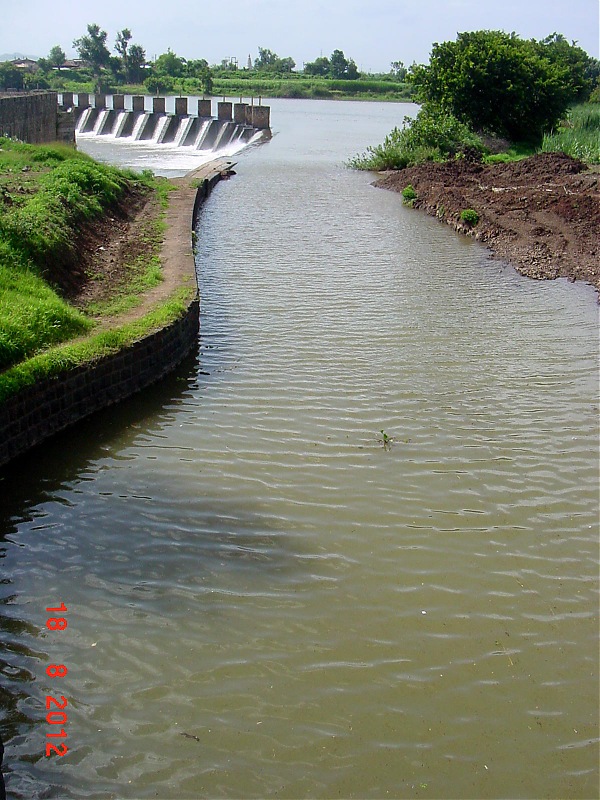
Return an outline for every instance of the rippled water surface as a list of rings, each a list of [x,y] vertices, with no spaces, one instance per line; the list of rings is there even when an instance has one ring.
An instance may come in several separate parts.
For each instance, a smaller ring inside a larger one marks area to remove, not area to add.
[[[382,139],[410,106],[275,100],[272,104],[274,140],[239,157],[236,177],[218,186],[201,216],[197,260],[202,297],[200,350],[173,376],[122,406],[100,414],[1,473],[3,701],[8,788],[19,798],[332,798],[595,798],[598,793],[598,338],[596,297],[588,286],[529,281],[436,221],[402,207],[400,196],[370,187],[371,176],[344,169],[343,159]],[[68,698],[67,756],[46,759],[45,695]],[[46,606],[68,605],[66,631],[48,631]],[[65,679],[46,677],[49,663],[68,666]],[[124,159],[116,145],[110,160]]]

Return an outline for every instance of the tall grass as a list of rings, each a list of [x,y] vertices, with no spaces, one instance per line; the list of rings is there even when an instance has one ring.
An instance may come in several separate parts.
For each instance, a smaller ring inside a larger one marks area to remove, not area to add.
[[[570,111],[568,116],[558,130],[544,136],[541,148],[542,152],[551,152],[560,151],[591,164],[600,164],[600,104],[594,103],[588,103],[573,107]]]

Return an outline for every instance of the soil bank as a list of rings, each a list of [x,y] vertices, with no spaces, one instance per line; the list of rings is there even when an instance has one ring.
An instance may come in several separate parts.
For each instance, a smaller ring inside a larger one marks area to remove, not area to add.
[[[490,248],[494,255],[509,262],[522,274],[535,279],[553,279],[559,277],[588,282],[600,291],[600,171],[590,170],[586,164],[562,153],[542,153],[516,162],[488,165],[462,160],[440,163],[427,163],[395,172],[383,173],[376,186],[400,192],[410,183],[418,194],[414,205],[464,233],[473,236]],[[460,221],[461,210],[472,208],[479,214],[479,221],[474,227]]]

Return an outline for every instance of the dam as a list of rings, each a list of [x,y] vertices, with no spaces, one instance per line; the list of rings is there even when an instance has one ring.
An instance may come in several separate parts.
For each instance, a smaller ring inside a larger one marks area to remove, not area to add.
[[[73,113],[76,136],[103,137],[129,142],[185,147],[195,151],[213,152],[230,146],[241,145],[270,138],[270,107],[254,103],[219,101],[189,97],[161,97],[89,94],[76,94],[65,92],[58,98],[61,111]]]

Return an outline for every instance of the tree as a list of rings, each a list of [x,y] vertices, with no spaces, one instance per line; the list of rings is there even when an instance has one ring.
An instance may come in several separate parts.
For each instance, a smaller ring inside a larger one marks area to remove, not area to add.
[[[111,56],[106,44],[107,35],[106,31],[101,30],[97,24],[90,24],[86,27],[89,34],[73,41],[73,46],[78,52],[81,59],[89,63],[97,83],[99,85],[100,76],[103,68],[109,67]]]
[[[123,73],[126,77],[128,74],[128,47],[132,37],[131,31],[126,28],[117,33],[115,45],[115,49],[120,56]]]
[[[131,31],[126,28],[117,33],[116,41],[115,45],[115,49],[120,56],[125,63],[127,59],[127,53],[129,42],[131,41],[132,35]]]
[[[187,75],[191,78],[195,78],[198,82],[200,87],[204,94],[212,95],[213,89],[213,74],[206,59],[199,59],[197,60],[191,60],[187,62]],[[225,68],[229,71],[232,68],[229,66]]]
[[[279,58],[274,52],[268,49],[259,47],[258,49],[259,53],[259,57],[255,60],[254,65],[255,69],[259,70],[263,70],[269,67],[272,67]]]
[[[145,78],[144,85],[149,92],[159,94],[162,92],[168,92],[173,90],[175,84],[173,78],[167,75],[154,73]]]
[[[16,68],[9,62],[2,62],[0,65],[0,88],[5,89],[16,89],[21,90],[23,87],[23,75],[22,71]]]
[[[167,53],[161,54],[156,60],[154,64],[154,69],[155,73],[162,74],[173,78],[184,77],[186,73],[186,63],[185,59],[179,57],[169,49],[168,49]]]
[[[313,62],[309,62],[304,65],[304,73],[310,75],[327,77],[330,72],[330,63],[328,57],[319,57]]]
[[[135,83],[139,83],[142,79],[142,68],[146,61],[146,54],[144,49],[139,44],[134,44],[129,48],[128,55],[128,60],[127,79]]]
[[[280,73],[291,73],[294,69],[296,65],[294,60],[290,57],[285,57],[277,60],[274,66],[276,71]]]
[[[290,57],[281,58],[271,50],[259,47],[259,56],[254,63],[255,70],[276,73],[288,73],[292,72],[296,65],[294,60]]]
[[[66,59],[66,55],[63,49],[58,45],[51,48],[47,61],[50,67],[61,67],[64,63]]]
[[[348,62],[342,50],[335,49],[330,58],[330,73],[331,77],[339,79],[344,78],[348,67]]]
[[[349,58],[345,76],[344,77],[348,80],[357,80],[360,76],[356,63],[351,59]]]
[[[402,61],[396,61],[391,62],[390,69],[390,73],[399,81],[403,83],[406,79],[408,71]]]
[[[538,42],[521,40],[516,34],[507,34],[501,31],[478,31],[458,34],[457,41],[434,44],[429,65],[412,67],[410,73],[418,101],[436,106],[448,111],[475,130],[488,132],[517,141],[540,142],[544,132],[555,126],[564,115],[573,96],[567,68],[557,60],[553,62],[543,55]]]
[[[594,84],[590,74],[594,60],[583,49],[577,46],[576,42],[569,43],[563,35],[554,32],[539,43],[541,55],[547,58],[550,62],[558,65],[568,70],[568,84],[574,100],[584,102],[589,96]]]

